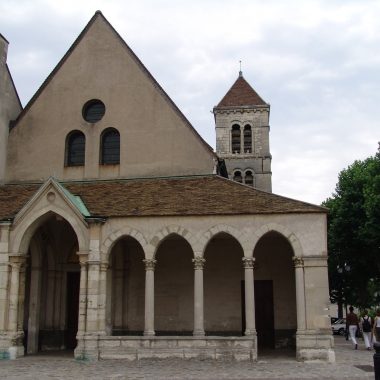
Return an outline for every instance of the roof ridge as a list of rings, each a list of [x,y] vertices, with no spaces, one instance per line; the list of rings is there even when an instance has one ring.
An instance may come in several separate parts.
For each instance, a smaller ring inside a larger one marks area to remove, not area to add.
[[[184,175],[162,176],[144,177],[114,178],[96,179],[98,178],[86,179],[74,179],[70,180],[60,179],[55,178],[57,182],[65,184],[70,183],[82,183],[113,182],[124,182],[142,180],[170,179],[180,179],[206,177],[219,176],[216,174],[209,173],[211,174],[194,174]],[[43,184],[46,180],[34,181],[29,181],[11,182],[0,184],[0,186],[30,186],[39,185]]]

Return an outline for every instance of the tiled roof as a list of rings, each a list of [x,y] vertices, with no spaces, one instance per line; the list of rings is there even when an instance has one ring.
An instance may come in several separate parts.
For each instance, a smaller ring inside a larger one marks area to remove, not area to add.
[[[27,184],[29,185],[4,185],[0,186],[0,220],[6,219],[13,218],[17,213],[31,198],[37,191],[41,185],[31,184],[33,185]]]
[[[60,182],[72,194],[80,196],[92,216],[116,217],[129,216],[142,216],[219,215],[257,214],[300,213],[326,213],[325,208],[294,200],[257,190],[252,188],[215,175],[209,176],[160,178],[79,182]],[[21,184],[15,185],[10,184],[0,186],[0,220],[14,217],[18,212],[37,191],[42,184]]]
[[[215,108],[224,107],[249,106],[256,105],[268,105],[256,92],[243,77],[241,74],[238,78],[227,93]]]

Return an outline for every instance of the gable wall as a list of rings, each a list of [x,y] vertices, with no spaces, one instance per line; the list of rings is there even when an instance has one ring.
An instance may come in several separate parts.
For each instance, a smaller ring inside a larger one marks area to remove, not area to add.
[[[164,176],[213,173],[213,154],[173,108],[130,54],[125,46],[102,17],[98,16],[77,46],[10,134],[8,156],[7,181],[46,179],[50,174],[60,179],[105,178],[128,177]],[[121,142],[121,165],[99,165],[100,136],[102,131],[110,126],[119,130]],[[86,135],[86,162],[84,167],[64,167],[65,141],[67,134],[76,128]],[[106,113],[100,122],[93,124],[87,123],[82,117],[82,107],[90,99],[101,99],[106,107]]]

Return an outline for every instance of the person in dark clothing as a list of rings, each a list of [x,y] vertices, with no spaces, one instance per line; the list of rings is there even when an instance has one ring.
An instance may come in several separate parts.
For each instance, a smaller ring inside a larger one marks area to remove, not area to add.
[[[364,341],[367,350],[371,350],[371,340],[372,324],[372,320],[370,316],[368,315],[368,311],[365,309],[361,318],[360,319],[360,323]]]
[[[354,309],[351,305],[349,308],[349,312],[346,318],[346,329],[348,330],[350,338],[355,350],[357,350],[358,346],[356,338],[356,334],[358,329],[359,324],[359,320],[357,315],[353,312]]]

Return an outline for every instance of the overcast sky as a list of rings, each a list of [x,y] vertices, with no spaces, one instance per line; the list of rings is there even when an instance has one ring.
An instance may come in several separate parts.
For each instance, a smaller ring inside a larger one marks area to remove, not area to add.
[[[74,0],[57,1],[49,0],[0,0],[0,32],[9,41],[8,64],[22,102],[25,105],[62,57],[96,11],[101,11],[208,143],[215,148],[214,120],[211,111],[237,78],[241,59],[244,77],[271,107],[270,124],[273,182],[273,192],[290,197],[318,204],[331,195],[334,190],[338,173],[354,161],[375,154],[380,136],[380,0],[264,0],[150,0]]]

